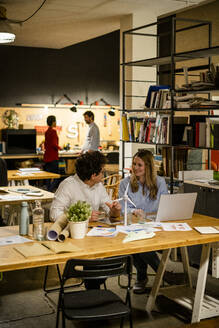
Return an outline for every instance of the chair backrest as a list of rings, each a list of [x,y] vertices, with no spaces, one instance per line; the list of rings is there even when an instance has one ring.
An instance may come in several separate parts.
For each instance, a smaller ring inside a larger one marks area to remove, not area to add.
[[[7,168],[7,164],[5,160],[1,158],[0,159],[0,186],[8,186]]]
[[[90,260],[76,259],[72,259],[68,260],[65,266],[64,271],[62,277],[62,284],[64,284],[67,280],[71,278],[90,279],[101,279],[118,276],[123,275],[128,275],[129,279],[130,281],[130,276],[132,271],[132,261],[130,255],[123,256]]]
[[[113,200],[117,198],[118,198],[118,193],[120,181],[122,179],[121,175],[117,174],[112,174],[102,179],[104,185],[107,191],[107,192],[111,198]]]

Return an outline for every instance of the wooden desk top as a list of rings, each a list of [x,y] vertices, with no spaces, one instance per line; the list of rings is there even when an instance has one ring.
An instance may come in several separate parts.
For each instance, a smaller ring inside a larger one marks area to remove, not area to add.
[[[206,182],[207,183],[202,182],[198,182],[193,180],[184,180],[184,183],[198,186],[206,188],[214,189],[218,189],[219,191],[219,185],[210,184]]]
[[[0,246],[0,272],[50,265],[64,263],[70,258],[98,258],[137,253],[141,252],[166,249],[178,247],[217,242],[219,241],[219,234],[214,234],[202,235],[195,230],[183,232],[179,231],[175,232],[170,232],[164,231],[156,232],[156,236],[150,239],[141,240],[127,243],[121,243],[125,236],[126,235],[120,233],[115,237],[86,237],[78,240],[74,239],[68,239],[80,249],[72,253],[66,253],[43,256],[32,257],[26,258],[15,250],[12,245],[4,246]],[[195,213],[192,220],[179,221],[188,223],[191,227],[198,226],[218,225],[218,219],[196,214]],[[0,227],[0,237],[6,237],[14,234],[18,234],[18,226],[8,226],[6,227]]]
[[[61,175],[59,174],[43,171],[35,172],[28,173],[28,175],[21,175],[19,170],[8,170],[8,181],[14,180],[18,181],[23,180],[32,180],[49,179],[57,179],[61,177]]]
[[[10,192],[8,194],[2,194],[0,191],[0,206],[5,205],[15,204],[19,204],[23,201],[29,202],[33,202],[35,200],[39,200],[43,202],[53,200],[54,196],[54,193],[35,187],[29,185],[27,186],[22,186],[0,187],[0,190],[5,190]],[[26,196],[25,198],[25,194],[19,193],[15,191],[18,189],[29,189],[35,191],[39,191],[44,194],[42,195],[44,196]],[[23,196],[23,198],[20,197],[19,199],[4,199],[4,196],[6,195],[19,196]],[[14,189],[14,193],[13,191]],[[1,198],[2,196],[2,200]]]

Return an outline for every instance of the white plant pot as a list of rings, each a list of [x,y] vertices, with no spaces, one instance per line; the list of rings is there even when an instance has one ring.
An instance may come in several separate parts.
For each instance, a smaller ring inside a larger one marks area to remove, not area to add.
[[[83,239],[85,236],[87,232],[88,228],[88,221],[90,220],[85,220],[87,221],[77,222],[69,222],[70,224],[70,230],[71,238],[76,239]]]

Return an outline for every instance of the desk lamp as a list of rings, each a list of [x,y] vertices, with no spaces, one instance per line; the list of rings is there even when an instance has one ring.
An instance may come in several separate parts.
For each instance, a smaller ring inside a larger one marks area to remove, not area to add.
[[[74,103],[67,94],[65,94],[55,102],[54,106],[56,107],[57,103],[58,105],[62,99],[65,98],[74,106],[69,109],[73,112],[77,112],[77,108],[76,105],[78,105]]]
[[[110,106],[110,111],[109,109],[108,113],[110,116],[115,116],[115,108],[113,107],[102,98],[99,100],[102,101],[106,106]]]

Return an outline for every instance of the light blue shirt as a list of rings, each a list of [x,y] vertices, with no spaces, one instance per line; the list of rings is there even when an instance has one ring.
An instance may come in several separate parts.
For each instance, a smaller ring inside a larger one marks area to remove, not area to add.
[[[154,201],[149,198],[149,191],[147,187],[145,187],[145,193],[143,196],[143,188],[142,184],[138,181],[139,187],[139,188],[137,192],[132,192],[131,187],[130,181],[130,177],[125,178],[121,180],[119,190],[119,198],[120,198],[124,195],[126,188],[129,182],[128,192],[128,196],[136,206],[136,209],[141,209],[145,212],[149,213],[150,212],[156,212],[158,209],[159,201],[161,193],[162,194],[167,194],[168,192],[167,186],[164,178],[159,176],[157,176],[157,186],[158,188],[157,197]],[[135,208],[129,201],[127,205],[128,212],[132,212]],[[120,201],[120,203],[122,207],[122,213],[124,213],[124,201]]]

